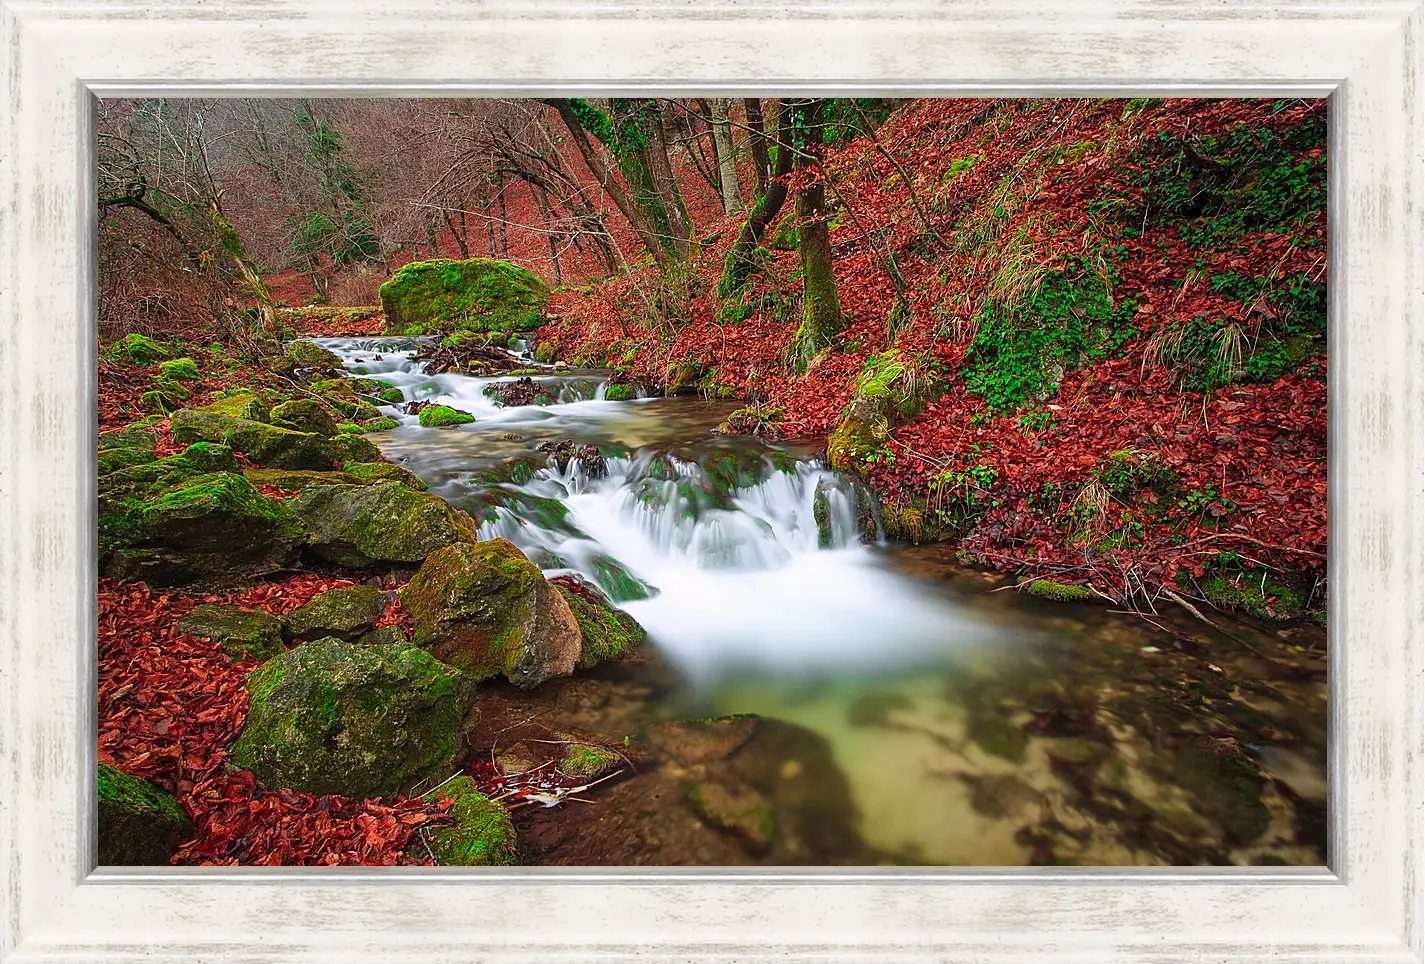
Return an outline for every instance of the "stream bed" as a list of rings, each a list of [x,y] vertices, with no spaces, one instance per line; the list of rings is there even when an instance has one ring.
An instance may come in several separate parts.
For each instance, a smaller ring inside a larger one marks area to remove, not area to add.
[[[570,574],[596,585],[649,631],[645,654],[522,693],[502,683],[482,687],[482,731],[489,741],[531,720],[616,741],[656,721],[756,714],[757,732],[731,760],[713,764],[649,764],[600,791],[598,804],[522,812],[517,819],[527,856],[538,862],[576,864],[1108,865],[1326,863],[1326,656],[1324,631],[1313,624],[1277,626],[1212,615],[1216,629],[1179,612],[1143,617],[1088,603],[1051,603],[1013,591],[1005,577],[960,566],[952,546],[890,546],[876,539],[874,503],[861,488],[818,463],[814,447],[717,436],[712,430],[737,405],[691,398],[604,400],[605,373],[530,366],[554,403],[503,408],[484,391],[496,378],[424,373],[412,339],[323,339],[313,341],[339,355],[350,372],[396,385],[407,400],[447,404],[474,415],[474,424],[428,429],[396,405],[381,409],[401,424],[369,438],[441,496],[476,517],[483,537],[514,541],[549,576]],[[774,814],[776,831],[752,846],[731,819],[712,830],[685,802],[710,783],[743,787]],[[599,448],[597,458],[555,458],[539,445],[564,440]]]

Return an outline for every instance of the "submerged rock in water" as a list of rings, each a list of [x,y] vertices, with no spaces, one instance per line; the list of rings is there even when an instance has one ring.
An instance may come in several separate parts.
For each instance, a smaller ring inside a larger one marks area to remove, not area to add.
[[[567,602],[520,550],[504,539],[456,544],[432,553],[401,593],[402,604],[414,619],[414,642],[479,680],[502,674],[518,686],[527,689],[553,677],[571,674],[580,655],[580,628]]]
[[[755,733],[758,727],[758,718],[754,716],[737,715],[700,720],[668,721],[653,724],[647,728],[647,740],[679,763],[691,765],[725,759],[739,750]]]
[[[741,783],[703,780],[686,785],[683,791],[699,816],[711,825],[734,834],[749,852],[755,855],[765,853],[771,849],[775,839],[776,829],[775,813],[766,798],[754,789]]]
[[[126,773],[107,763],[99,763],[97,789],[98,807],[98,865],[103,866],[133,866],[166,865],[177,846],[192,835],[192,822],[174,797],[149,781]]]
[[[282,622],[265,610],[218,604],[203,604],[196,607],[176,622],[175,626],[180,632],[209,639],[218,644],[225,654],[235,659],[249,656],[264,660],[283,651]]]
[[[447,813],[457,818],[454,825],[430,825],[421,832],[437,866],[477,866],[508,865],[516,863],[518,855],[516,834],[505,807],[480,793],[473,779],[467,775],[454,778],[421,798],[429,803],[448,798],[453,803]]]
[[[363,567],[378,563],[419,563],[434,551],[458,542],[476,540],[472,531],[462,525],[453,510],[441,498],[414,491],[396,482],[383,482],[368,486],[314,486],[306,489],[291,503],[294,514],[311,532],[309,547],[320,557],[340,565]]]
[[[455,765],[474,700],[474,682],[414,645],[362,646],[330,637],[308,642],[265,663],[248,677],[249,709],[243,730],[232,750],[233,765],[250,770],[263,786],[361,798],[409,791],[420,784],[446,779]]]
[[[319,594],[302,606],[288,614],[283,621],[283,627],[289,638],[301,641],[329,636],[350,642],[373,631],[387,604],[387,595],[377,588],[369,586],[351,586],[329,590]]]

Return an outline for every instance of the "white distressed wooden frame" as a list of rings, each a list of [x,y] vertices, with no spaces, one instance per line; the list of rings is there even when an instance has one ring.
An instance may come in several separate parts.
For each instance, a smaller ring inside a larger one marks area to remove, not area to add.
[[[0,961],[365,962],[668,960],[965,961],[1421,961],[1422,751],[1422,463],[1420,2],[1149,0],[854,0],[850,2],[742,0],[472,0],[106,0],[0,0],[3,67],[0,154],[0,818]],[[92,870],[95,737],[93,470],[95,290],[91,106],[93,95],[306,93],[391,94],[692,91],[1026,95],[1331,95],[1331,405],[1332,870],[1072,870],[652,871],[519,869],[504,871]]]

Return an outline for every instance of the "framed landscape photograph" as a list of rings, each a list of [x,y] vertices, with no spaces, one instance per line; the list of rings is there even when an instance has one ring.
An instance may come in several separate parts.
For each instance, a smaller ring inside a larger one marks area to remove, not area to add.
[[[1030,5],[855,8],[506,9],[492,4],[270,5],[259,16],[178,2],[93,9],[6,0],[5,269],[4,571],[4,960],[1044,960],[1420,960],[1421,239],[1418,4],[1161,10],[1124,1],[1048,18]]]

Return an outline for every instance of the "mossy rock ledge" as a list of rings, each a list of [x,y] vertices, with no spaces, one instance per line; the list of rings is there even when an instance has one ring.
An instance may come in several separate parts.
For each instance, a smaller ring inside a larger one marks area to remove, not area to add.
[[[98,819],[98,865],[103,866],[141,866],[166,865],[177,846],[192,836],[192,823],[175,798],[148,780],[128,774],[107,763],[99,763],[97,777]]]
[[[174,624],[180,632],[209,639],[218,644],[225,654],[235,659],[249,656],[265,660],[284,651],[281,621],[265,610],[218,604],[202,604],[195,607]]]
[[[424,492],[427,488],[426,483],[418,476],[406,468],[387,462],[347,462],[344,468],[345,473],[366,484],[374,484],[378,482],[389,481],[397,482],[414,491]]]
[[[312,433],[328,437],[337,435],[337,418],[334,409],[322,402],[314,399],[298,399],[280,403],[272,409],[270,414],[271,424],[294,431]]]
[[[232,749],[232,765],[251,771],[262,786],[360,798],[410,791],[422,784],[439,783],[453,772],[474,707],[474,684],[469,678],[412,645],[363,646],[329,637],[304,643],[264,664],[248,676],[249,708],[244,728]]]
[[[205,410],[183,409],[173,414],[172,432],[175,442],[188,443],[203,441],[224,444],[236,451],[244,453],[251,462],[267,467],[300,470],[331,470],[335,459],[334,441],[316,433],[296,431],[247,418]]]
[[[372,586],[351,586],[329,590],[320,594],[287,615],[283,621],[283,629],[288,638],[301,641],[329,636],[352,642],[374,631],[376,623],[384,613],[388,598],[387,594]]]
[[[475,541],[476,535],[441,498],[414,491],[396,482],[383,482],[368,486],[311,486],[303,490],[291,503],[294,514],[310,532],[309,549],[320,558],[343,566],[366,567],[373,565],[419,563],[436,550],[461,541]]]
[[[179,585],[193,581],[238,582],[288,569],[296,564],[306,533],[283,500],[262,496],[243,476],[228,471],[183,478],[166,486],[156,485],[141,496],[115,491],[107,498],[101,492],[99,530],[102,571],[119,579],[140,579],[154,586]],[[111,474],[111,480],[133,469]]]
[[[579,625],[566,600],[517,547],[502,538],[469,544],[458,544],[433,552],[401,592],[402,605],[413,616],[413,642],[479,680],[502,674],[521,688],[530,688],[550,678],[571,674],[580,656],[581,638]]]
[[[509,262],[478,258],[461,261],[446,259],[412,262],[399,269],[378,289],[389,333],[420,334],[444,334],[456,329],[492,331],[524,331],[539,327],[545,322],[544,310],[550,300],[550,289],[533,273]]]
[[[421,798],[429,803],[448,798],[453,802],[447,813],[457,818],[453,825],[428,825],[419,834],[439,866],[477,866],[510,865],[517,862],[518,852],[515,830],[504,807],[480,793],[472,777],[461,775]]]

